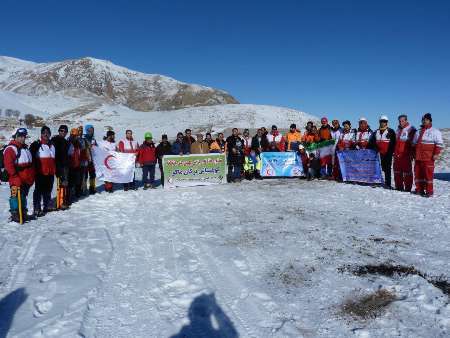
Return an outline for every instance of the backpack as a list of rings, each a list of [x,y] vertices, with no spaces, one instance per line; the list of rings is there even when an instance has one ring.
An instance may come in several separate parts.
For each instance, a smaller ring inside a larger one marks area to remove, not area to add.
[[[4,182],[8,182],[9,178],[9,175],[7,171],[4,166],[4,153],[5,149],[10,145],[5,145],[0,149],[0,181]],[[11,145],[17,149],[17,153],[16,162],[17,162],[21,155],[21,149],[16,147],[16,146],[15,145]]]

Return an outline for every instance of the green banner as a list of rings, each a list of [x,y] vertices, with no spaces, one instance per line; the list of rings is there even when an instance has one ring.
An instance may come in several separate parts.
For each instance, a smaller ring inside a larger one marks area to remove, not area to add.
[[[185,187],[203,185],[209,185],[226,183],[226,177],[227,171],[226,158],[225,154],[200,154],[196,155],[185,155],[181,156],[177,155],[165,155],[163,158],[164,184],[164,188]]]

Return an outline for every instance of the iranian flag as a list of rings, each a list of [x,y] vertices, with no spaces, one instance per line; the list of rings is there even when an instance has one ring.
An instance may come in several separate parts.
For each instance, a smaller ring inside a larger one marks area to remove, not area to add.
[[[335,149],[335,140],[328,140],[316,143],[313,143],[305,148],[309,152],[316,152],[317,156],[319,156],[320,160],[321,166],[332,164],[333,156]]]

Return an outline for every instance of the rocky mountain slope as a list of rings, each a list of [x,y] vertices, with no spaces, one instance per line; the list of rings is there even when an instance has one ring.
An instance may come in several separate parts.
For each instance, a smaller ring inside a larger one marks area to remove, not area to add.
[[[0,56],[0,89],[30,96],[46,96],[61,93],[66,96],[81,98],[87,98],[104,103],[115,103],[140,111],[170,110],[188,107],[240,103],[233,97],[224,91],[208,87],[180,82],[172,78],[156,74],[146,74],[130,70],[107,61],[90,58],[86,58],[50,63],[35,63],[7,57]]]

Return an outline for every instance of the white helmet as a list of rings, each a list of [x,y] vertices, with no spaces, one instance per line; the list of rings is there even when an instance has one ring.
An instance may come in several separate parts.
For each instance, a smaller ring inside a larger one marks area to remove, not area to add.
[[[368,120],[364,117],[361,117],[359,120],[359,122],[365,121],[366,123],[367,121]]]
[[[389,121],[388,117],[385,115],[381,115],[379,119],[381,122],[381,120],[385,121]]]

